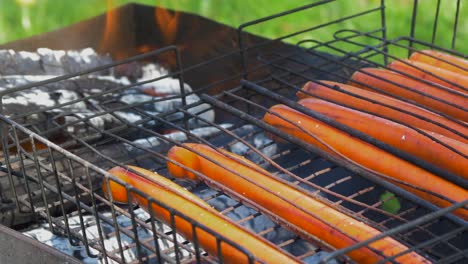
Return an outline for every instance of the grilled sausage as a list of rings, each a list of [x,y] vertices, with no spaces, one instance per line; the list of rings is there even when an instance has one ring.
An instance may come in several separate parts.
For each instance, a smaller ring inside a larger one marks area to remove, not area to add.
[[[337,156],[343,155],[357,164],[378,172],[396,180],[404,182],[410,185],[398,184],[403,188],[441,207],[449,207],[452,203],[437,196],[446,197],[451,200],[458,202],[466,200],[468,196],[468,191],[458,186],[422,169],[417,166],[390,154],[372,145],[353,137],[348,134],[315,119],[283,105],[277,105],[270,108],[270,112],[265,115],[264,120],[269,124],[287,133],[303,140]],[[453,212],[466,220],[468,218],[468,210],[461,208]],[[433,194],[412,188],[410,186],[415,186],[433,193]],[[314,138],[313,136],[317,137],[325,143],[323,143]]]
[[[221,149],[216,150],[202,144],[186,144],[182,147],[173,147],[168,154],[168,168],[171,174],[177,177],[189,179],[199,179],[198,175],[186,169],[189,168],[202,174],[206,182],[214,181],[223,185],[239,196],[242,196],[260,206],[270,213],[275,218],[280,217],[292,225],[294,230],[308,237],[313,236],[338,249],[347,247],[357,242],[365,240],[381,233],[362,222],[356,220],[285,182],[275,178],[266,171],[246,159]],[[388,237],[372,243],[368,246],[349,252],[349,256],[358,263],[374,263],[382,259],[382,256],[392,256],[408,249],[407,247],[392,238]],[[396,258],[396,260],[405,263],[429,263],[426,259],[414,252],[410,252]],[[185,167],[179,166],[178,163]]]
[[[277,247],[261,237],[255,235],[241,227],[222,215],[199,198],[175,183],[157,174],[138,167],[128,166],[133,170],[146,177],[140,176],[121,167],[116,167],[108,171],[113,175],[128,184],[140,190],[152,198],[181,212],[190,219],[240,246],[244,249],[249,251],[257,259],[255,263],[299,263],[293,257],[284,252],[281,252]],[[220,243],[220,250],[218,247],[217,239],[213,234],[196,227],[196,234],[198,242],[202,248],[214,256],[218,256],[218,248],[220,251],[223,259],[225,263],[248,263],[248,259],[246,255],[238,249],[224,242]],[[111,194],[115,201],[124,203],[128,202],[127,192],[124,186],[110,179],[109,180],[110,191],[107,187],[107,182],[103,180],[103,190],[107,197]],[[176,231],[181,234],[190,241],[194,241],[194,233],[192,224],[184,218],[177,215],[174,218]],[[154,217],[167,224],[171,222],[171,213],[165,208],[152,202],[152,210]],[[150,205],[147,198],[132,192],[131,199],[147,210]]]

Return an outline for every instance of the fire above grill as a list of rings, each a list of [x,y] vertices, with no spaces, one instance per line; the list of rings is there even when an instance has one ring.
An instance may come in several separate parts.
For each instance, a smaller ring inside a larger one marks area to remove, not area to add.
[[[385,67],[390,60],[399,60],[393,50],[409,53],[423,49],[436,49],[467,58],[454,50],[456,41],[464,37],[459,28],[465,6],[457,5],[451,50],[419,39],[416,34],[418,13],[416,0],[409,37],[387,38],[384,1],[371,9],[356,8],[343,17],[331,17],[323,25],[304,25],[304,29],[273,40],[249,34],[245,30],[281,19],[293,19],[298,12],[309,12],[313,16],[340,3],[326,0],[244,24],[237,30],[194,15],[138,5],[127,5],[106,14],[57,31],[7,44],[0,48],[15,50],[0,53],[0,60],[12,60],[0,78],[2,105],[1,119],[3,146],[0,181],[1,185],[1,222],[87,262],[206,263],[227,261],[223,252],[227,247],[237,249],[252,263],[258,260],[251,251],[227,239],[223,233],[212,230],[188,217],[184,209],[150,198],[138,189],[125,184],[125,192],[150,203],[146,207],[159,206],[168,209],[168,222],[159,222],[157,212],[134,205],[117,204],[102,194],[101,183],[113,178],[106,171],[115,166],[139,166],[168,177],[199,197],[223,215],[301,261],[308,263],[353,263],[349,254],[363,248],[382,258],[382,262],[397,262],[398,256],[386,256],[372,246],[384,237],[392,237],[407,246],[409,254],[416,253],[433,262],[464,263],[468,258],[468,224],[452,212],[460,208],[467,208],[468,199],[442,209],[401,187],[401,182],[382,179],[380,175],[281,132],[261,120],[271,106],[281,103],[314,116],[316,114],[300,107],[295,94],[307,81],[328,80],[346,82],[353,73],[364,67]],[[194,182],[171,178],[166,166],[168,149],[184,142],[202,143],[212,147],[219,147],[246,158],[270,172],[278,181],[290,183],[340,212],[381,231],[380,235],[344,248],[336,248],[319,238],[307,234],[258,203],[214,181]],[[466,181],[431,164],[427,164],[387,146],[386,150],[466,189]],[[209,234],[216,239],[217,254],[208,254],[201,238],[186,240],[179,225],[183,219],[196,234]],[[346,23],[362,23],[379,20],[369,29],[359,31],[345,29]],[[348,128],[347,133],[369,142],[373,140]],[[42,94],[50,103],[31,100],[31,94]],[[292,38],[301,39],[294,45],[281,42]],[[43,67],[46,57],[53,67]],[[385,149],[381,141],[371,143]],[[439,5],[435,11],[443,12]]]

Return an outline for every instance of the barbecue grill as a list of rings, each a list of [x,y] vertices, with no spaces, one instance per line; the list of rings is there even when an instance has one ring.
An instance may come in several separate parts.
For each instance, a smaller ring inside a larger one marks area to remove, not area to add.
[[[390,235],[408,246],[408,252],[416,252],[437,263],[466,263],[468,259],[468,223],[451,213],[458,208],[468,208],[468,199],[446,208],[440,208],[399,187],[397,181],[385,181],[378,175],[344,159],[340,159],[275,129],[261,120],[270,106],[281,103],[303,111],[295,101],[295,94],[305,82],[325,79],[345,82],[356,71],[363,67],[383,67],[403,51],[406,55],[421,49],[434,49],[466,58],[458,49],[467,36],[463,30],[468,6],[456,0],[453,18],[453,33],[450,43],[436,41],[440,14],[449,1],[437,0],[430,41],[421,40],[418,34],[427,28],[420,27],[419,3],[415,0],[407,36],[388,38],[385,11],[385,0],[375,4],[375,8],[363,10],[358,7],[342,17],[330,17],[328,22],[320,25],[304,25],[304,28],[275,39],[267,39],[245,32],[252,28],[283,19],[292,19],[300,12],[319,14],[337,6],[340,1],[324,0],[245,23],[235,29],[192,15],[179,12],[178,32],[169,42],[154,24],[154,15],[168,10],[137,5],[128,5],[112,11],[122,26],[111,38],[116,45],[102,45],[102,38],[109,16],[101,16],[58,31],[7,44],[1,47],[33,51],[41,47],[56,49],[80,49],[90,47],[114,59],[98,66],[0,91],[3,113],[0,117],[2,140],[1,175],[1,222],[20,230],[40,224],[68,242],[70,247],[83,247],[90,260],[112,263],[142,262],[155,263],[223,263],[222,250],[227,244],[244,253],[251,264],[258,260],[250,251],[188,217],[183,210],[150,198],[140,190],[121,182],[128,192],[147,197],[149,205],[156,204],[170,211],[171,222],[165,225],[153,217],[154,211],[144,212],[138,206],[117,204],[103,196],[101,182],[108,186],[110,178],[118,181],[106,171],[114,166],[137,165],[169,177],[166,167],[166,152],[170,147],[187,142],[205,143],[211,146],[224,148],[246,157],[272,172],[275,176],[300,187],[339,210],[382,231],[381,235],[343,249],[336,249],[317,238],[302,234],[279,218],[273,218],[266,209],[218,184],[194,183],[173,179],[212,205],[223,214],[272,242],[301,261],[312,263],[353,262],[346,254]],[[48,86],[52,91],[78,78],[104,75],[109,73],[133,80],[106,86],[100,90],[66,102],[29,109],[24,112],[8,113],[7,99],[17,94]],[[174,81],[179,91],[170,96],[158,96],[138,102],[117,103],[117,98],[143,86],[155,86],[170,79]],[[216,238],[219,255],[208,255],[196,240],[189,242],[177,234],[176,219],[184,219],[190,223],[194,233],[207,232]],[[65,122],[63,118],[71,106],[83,103],[88,105],[94,100],[100,102],[90,115],[73,115],[74,120]],[[150,79],[138,79],[142,65],[155,62],[169,70]],[[161,103],[177,100],[176,107],[164,112],[147,112],[144,107]],[[466,187],[466,183],[429,164],[421,164],[426,169]],[[111,127],[100,125],[92,120],[110,116],[116,120]],[[51,119],[45,127],[31,120],[30,116],[47,116]],[[384,203],[397,199],[399,208],[394,212],[383,209]],[[117,112],[129,112],[140,115],[138,120],[125,119]],[[346,29],[347,23],[361,24],[368,21],[361,31]],[[267,134],[282,138],[287,143],[274,143]],[[398,256],[384,257],[383,262],[394,262]],[[194,94],[199,99],[192,101],[187,98]],[[76,127],[86,128],[84,133],[77,132]],[[396,151],[395,155],[408,159],[404,154]],[[382,198],[389,191],[392,195]]]

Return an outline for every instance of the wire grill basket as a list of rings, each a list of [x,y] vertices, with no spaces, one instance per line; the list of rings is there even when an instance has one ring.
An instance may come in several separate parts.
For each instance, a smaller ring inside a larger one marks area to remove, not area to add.
[[[408,252],[415,251],[438,263],[464,263],[468,258],[468,224],[451,213],[458,208],[467,208],[468,200],[441,209],[402,189],[390,181],[384,181],[375,174],[286,135],[266,124],[261,119],[270,106],[282,102],[302,111],[294,101],[295,94],[305,82],[325,79],[345,82],[355,72],[364,67],[385,67],[387,63],[422,49],[435,49],[466,58],[459,50],[466,37],[462,27],[468,7],[460,1],[436,1],[431,33],[427,40],[419,36],[425,29],[419,28],[421,16],[417,8],[424,4],[414,0],[408,36],[389,37],[385,14],[386,8],[395,3],[382,1],[373,8],[364,10],[358,7],[342,17],[330,17],[328,22],[320,25],[310,25],[273,40],[261,42],[252,40],[245,30],[283,19],[293,19],[298,12],[309,12],[311,16],[338,7],[341,1],[323,0],[241,25],[238,30],[239,50],[224,54],[195,65],[183,66],[178,48],[171,46],[96,68],[6,90],[0,92],[1,101],[15,93],[27,91],[50,84],[59,84],[80,76],[89,76],[127,65],[170,58],[177,66],[171,72],[150,80],[119,85],[66,103],[0,117],[3,150],[1,160],[1,220],[5,225],[45,221],[52,232],[65,236],[71,245],[84,247],[89,256],[105,262],[123,263],[132,261],[158,263],[223,262],[222,251],[228,244],[242,252],[250,264],[258,261],[250,251],[226,239],[224,235],[216,232],[187,217],[183,210],[162,203],[120,181],[127,191],[147,198],[150,204],[156,204],[169,212],[172,220],[165,224],[157,221],[151,211],[143,213],[136,206],[116,204],[103,196],[100,183],[108,184],[113,177],[105,171],[114,166],[137,165],[170,177],[166,168],[166,152],[172,146],[187,142],[203,143],[233,151],[242,149],[241,153],[283,179],[302,187],[339,210],[382,231],[381,235],[343,249],[335,249],[317,238],[295,235],[281,218],[270,221],[267,210],[222,186],[213,184],[178,182],[235,221],[270,240],[299,260],[312,263],[319,260],[330,261],[352,262],[346,254],[390,235],[408,246]],[[122,105],[115,104],[114,97],[146,84],[157,83],[169,78],[177,79],[180,93],[170,97],[158,97]],[[100,108],[91,116],[76,116],[73,122],[61,123],[60,115],[53,117],[46,129],[28,120],[28,116],[47,114],[55,110],[63,112],[71,105],[90,101],[100,100]],[[189,91],[184,86],[184,75],[202,71],[230,59],[240,62],[239,70],[222,79],[208,80]],[[218,256],[207,255],[197,240],[190,242],[177,234],[176,219],[184,219],[192,225],[194,233],[206,232],[217,239]],[[450,42],[438,38],[438,26],[444,5],[453,5],[453,33]],[[142,110],[142,106],[168,100],[179,100],[180,105],[173,110],[155,114]],[[382,210],[381,194],[388,191],[394,194],[401,207],[395,214]],[[92,119],[109,115],[118,120],[117,125],[110,128],[97,125]],[[117,112],[128,111],[140,114],[142,118],[133,122],[121,119]],[[265,136],[266,132],[285,139],[289,144],[276,144]],[[210,134],[199,133],[192,125],[194,119],[201,127],[210,127]],[[360,24],[371,20],[359,30],[346,29],[347,22]],[[85,134],[72,133],[68,128],[77,125],[87,128]],[[144,145],[134,140],[136,134],[155,144]],[[161,128],[178,131],[178,137],[167,136]],[[196,93],[201,99],[193,103],[186,99]],[[383,262],[395,262],[398,256],[384,257]],[[206,118],[209,111],[215,111],[216,119]],[[295,45],[277,45],[282,41],[294,41]],[[281,232],[288,234],[285,239],[276,239]],[[93,234],[87,231],[91,224],[95,230]],[[215,206],[220,201],[225,201],[224,206]],[[259,228],[259,223],[270,223]],[[211,107],[199,107],[205,103]],[[324,257],[320,252],[328,252]]]

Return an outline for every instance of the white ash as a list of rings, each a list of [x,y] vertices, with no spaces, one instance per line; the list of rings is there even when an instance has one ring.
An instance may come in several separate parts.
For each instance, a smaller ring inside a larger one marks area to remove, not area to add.
[[[141,115],[135,113],[129,112],[128,112],[117,111],[113,113],[120,118],[124,119],[126,122],[131,123],[136,123],[144,119],[145,118]],[[148,112],[149,115],[158,114],[155,112]]]
[[[169,78],[166,78],[152,82],[143,84],[140,87],[140,89],[146,92],[156,95],[160,94],[162,96],[170,94],[176,95],[180,95],[183,93],[182,92],[179,79]],[[193,93],[191,88],[188,84],[184,83],[183,84],[183,90],[185,94]],[[140,82],[143,80],[139,80]]]
[[[78,72],[107,64],[113,62],[109,56],[102,55],[98,55],[93,49],[89,48],[73,51],[53,50],[45,48],[40,48],[35,52],[31,52],[21,51],[17,52],[13,50],[0,50],[0,75],[13,75],[18,74],[41,75],[61,75]]]
[[[50,107],[55,105],[55,100],[52,99],[48,92],[37,90],[32,90],[34,91],[29,91],[26,93],[22,93],[14,97],[5,97],[2,102],[6,105],[11,105],[15,104],[18,105],[27,106],[33,104],[37,106]],[[24,113],[23,112],[15,112],[11,113],[14,115],[20,113]]]
[[[126,143],[126,147],[128,151],[134,151],[138,148],[150,149],[159,147],[162,145],[168,145],[167,141],[157,137],[153,135],[153,137],[144,138],[133,141],[131,145]],[[203,138],[208,137],[220,132],[221,130],[215,127],[200,127],[202,128],[197,128],[190,130],[191,134],[194,136]],[[187,136],[184,132],[176,131],[162,136],[164,137],[177,142],[183,142],[188,140]],[[220,124],[221,127],[226,129],[230,128],[233,124]]]
[[[160,94],[161,95],[173,94],[177,95],[181,95],[181,87],[179,79],[171,78],[166,78],[165,78],[151,82],[145,83],[140,86],[140,89],[153,94],[156,95]],[[191,87],[187,84],[183,82],[182,88],[183,86],[183,91],[187,94],[192,93]],[[144,75],[145,76],[137,81],[142,82],[151,80],[156,79],[155,77],[150,78]]]
[[[273,142],[273,140],[266,136],[264,132],[259,132],[252,137],[248,137],[244,138],[247,142],[258,150],[264,155],[269,158],[276,154],[278,150],[277,144]],[[234,153],[245,157],[257,164],[266,161],[260,155],[252,151],[248,146],[241,142],[237,142],[229,146],[229,150]],[[249,133],[253,133],[257,130],[254,126],[250,125],[246,125],[242,127],[244,134]]]
[[[58,77],[59,76],[53,75],[7,75],[3,76],[0,76],[0,87],[2,91],[15,87],[28,84],[47,80]]]
[[[63,119],[62,124],[65,125],[75,123],[72,125],[66,126],[67,132],[78,135],[87,135],[91,134],[96,133],[97,130],[103,130],[112,127],[112,124],[121,124],[115,117],[110,114],[106,114],[97,116],[95,112],[87,111],[87,112],[84,111],[80,112],[76,112],[67,114]]]
[[[144,119],[149,120],[140,126],[151,129],[165,128],[163,124],[150,117],[179,109],[182,105],[179,79],[167,77],[168,71],[156,64],[148,64],[143,66],[136,64],[131,67],[141,67],[142,75],[133,82],[125,76],[99,75],[93,75],[81,76],[47,84],[22,91],[11,93],[4,96],[3,100],[4,114],[22,124],[28,125],[33,124],[36,132],[49,130],[57,123],[65,127],[63,132],[72,133],[80,137],[90,136],[90,133],[97,134],[99,130],[107,129],[127,123],[134,123]],[[47,49],[39,49],[37,53],[29,52],[0,51],[0,63],[3,57],[5,64],[5,74],[11,74],[3,76],[0,68],[0,91],[54,78],[68,71],[83,70],[85,66],[93,67],[101,65],[105,62],[111,62],[107,56],[100,57],[91,48],[79,51],[54,51]],[[201,104],[188,109],[189,113],[214,122],[214,112],[208,104]],[[200,98],[192,92],[191,87],[187,84],[182,84],[187,94],[186,99],[188,105],[199,102]],[[180,111],[163,118],[170,121],[182,123],[184,115]],[[196,118],[189,118],[188,123],[191,129],[207,125]],[[160,80],[141,85],[140,82],[153,80],[159,77],[165,78]],[[109,90],[132,85],[132,87],[111,92]],[[29,112],[37,112],[20,118],[16,116]],[[114,108],[122,109],[112,114]],[[91,95],[95,98],[83,100]],[[94,125],[97,130],[87,126]],[[43,111],[45,107],[53,109]],[[17,69],[18,65],[26,68]],[[38,65],[44,66],[38,70]],[[57,70],[60,66],[64,70]],[[67,104],[73,101],[77,103]],[[26,71],[29,66],[30,71]]]
[[[76,258],[87,264],[102,263],[106,263],[102,257],[94,258],[87,255],[85,246],[81,243],[78,247],[70,244],[67,237],[54,234],[50,231],[48,223],[33,229],[22,233],[43,243],[53,247],[68,255],[74,256]],[[114,252],[115,255],[120,258],[120,254],[118,241],[115,235],[115,227],[100,220],[100,224],[104,239],[104,246],[107,252]],[[127,263],[138,260],[137,251],[134,246],[130,248],[126,249],[126,247],[135,243],[134,239],[120,232],[121,245],[123,249],[124,257]],[[96,220],[94,216],[84,215],[83,220],[88,241],[99,241],[99,235]],[[153,234],[151,230],[137,226],[138,241],[153,240]],[[76,232],[83,234],[81,228],[79,216],[68,217],[69,224],[71,232]],[[116,218],[119,229],[128,227],[132,227],[132,223],[131,218],[119,214]],[[158,242],[161,250],[169,249],[169,256],[174,258],[174,252],[172,249],[173,244],[169,241],[160,239]],[[134,210],[136,218],[145,221],[150,218],[149,214],[141,209]],[[156,226],[159,232],[166,233],[172,230],[166,225],[159,223]],[[144,247],[141,248],[142,257],[150,256],[152,252]],[[182,250],[180,252],[184,258],[188,258],[189,252]],[[90,248],[91,253],[95,255],[99,253],[96,249]],[[179,235],[177,235],[178,242],[182,242],[186,240]],[[105,212],[102,214],[111,219],[111,212]],[[108,257],[107,263],[118,263]],[[154,245],[152,241],[147,244]],[[133,234],[133,230],[130,229],[129,231]],[[154,259],[152,262],[157,263]]]
[[[13,50],[0,50],[0,75],[23,74],[29,74],[27,73],[37,74],[39,73],[46,74],[43,70],[41,66],[40,57],[37,53],[25,52],[16,52]]]
[[[107,114],[102,114],[97,110],[99,103],[93,104],[93,101],[86,102],[80,99],[90,94],[85,90],[78,90],[77,87],[96,87],[90,92],[102,92],[110,88],[114,85],[112,82],[90,78],[83,78],[79,79],[72,79],[57,83],[53,83],[30,89],[16,92],[6,95],[3,99],[3,110],[5,115],[23,124],[36,124],[36,131],[45,131],[52,127],[53,119],[60,124],[65,125],[83,118],[95,116],[87,122],[95,125],[102,129],[116,123],[118,120]],[[3,90],[14,86],[27,84],[36,79],[30,76],[24,76],[17,78],[14,76],[2,76],[0,80],[4,85]],[[82,129],[86,124],[82,122],[74,125],[67,127],[67,131],[80,134],[90,129]],[[21,115],[30,112],[37,112],[19,119],[18,120],[17,115]],[[45,107],[52,108],[46,111],[39,111]],[[73,101],[77,101],[73,104],[63,105]],[[45,78],[50,78],[50,75]]]
[[[130,84],[128,80],[122,77],[118,79],[111,76],[83,76],[79,77],[74,77],[63,80],[35,86],[24,91],[36,89],[48,89],[50,92],[58,89],[66,89],[81,93],[90,95],[104,92],[113,88]],[[47,81],[60,76],[55,75],[8,75],[4,76],[0,76],[0,88],[2,92],[20,86],[32,84],[39,82]]]
[[[268,240],[274,243],[281,243],[293,239],[296,240],[283,248],[293,255],[299,256],[317,250],[314,245],[304,240],[299,238],[291,232],[277,225],[267,217],[261,215],[240,224],[253,232],[259,232],[274,227],[273,231],[267,233],[263,236]],[[54,234],[50,231],[47,222],[37,227],[23,232],[23,234],[55,248],[68,255],[73,256],[86,264],[103,263],[105,262],[102,257],[94,258],[87,255],[85,246],[81,243],[77,246],[71,245],[66,236]],[[100,224],[104,239],[104,246],[107,252],[113,252],[116,256],[120,257],[119,245],[115,233],[115,229],[113,225],[105,223],[100,219]],[[135,241],[131,238],[120,232],[121,245],[124,250],[124,258],[127,263],[133,262],[138,260],[137,251],[135,247],[126,248],[126,246],[132,245]],[[88,241],[99,242],[99,235],[96,220],[94,216],[84,215],[83,220]],[[235,222],[257,213],[257,211],[246,206],[242,205],[234,209],[225,214]],[[224,194],[208,201],[209,204],[219,211],[222,211],[238,203]],[[152,231],[138,226],[137,230],[139,241],[147,241],[148,244],[153,245],[153,235]],[[73,232],[84,233],[81,229],[80,220],[78,216],[68,218],[70,229]],[[173,244],[169,240],[159,239],[158,242],[161,250],[169,250],[168,256],[174,258]],[[116,217],[118,227],[121,229],[128,227],[132,227],[132,222],[130,218],[122,215]],[[322,251],[304,259],[303,262],[312,264],[319,263],[320,259],[326,256],[327,252]],[[150,218],[149,214],[139,208],[134,211],[136,218],[146,222]],[[159,222],[155,221],[156,227],[159,232],[168,234],[171,230],[168,226]],[[215,191],[205,191],[198,195],[202,198],[214,195]],[[141,247],[142,258],[148,256],[152,253],[144,247]],[[190,259],[190,253],[184,250],[180,250],[183,259]],[[180,243],[186,240],[178,234],[176,240]],[[108,218],[112,220],[110,212],[100,212]],[[96,249],[90,248],[91,253],[95,255],[99,253]],[[108,263],[116,263],[113,259],[107,258]],[[155,258],[149,263],[156,263]],[[129,230],[133,237],[133,229]],[[338,263],[334,261],[332,263]]]
[[[73,101],[77,101],[77,100],[82,98],[83,97],[79,94],[73,91],[61,89],[55,91],[55,93],[59,95],[57,102],[60,105],[68,103]],[[67,108],[80,109],[84,109],[87,107],[85,102],[84,101],[80,101],[63,107]]]
[[[120,99],[120,101],[128,105],[137,105],[136,107],[150,114],[153,113],[158,113],[160,114],[174,111],[182,107],[182,99],[180,98],[161,100],[153,96],[145,94],[132,93],[123,95]],[[191,106],[186,110],[191,114],[197,116],[197,118],[193,117],[188,120],[190,128],[206,125],[205,121],[214,122],[215,116],[213,108],[207,103]],[[169,121],[183,120],[184,113],[180,112],[175,113],[164,117],[164,118]],[[191,94],[185,97],[187,105],[199,103],[200,99],[196,94]],[[169,97],[174,95],[168,95]],[[122,115],[121,111],[119,115]]]
[[[120,96],[120,101],[126,104],[130,104],[128,105],[144,102],[151,102],[153,99],[153,97],[149,95],[145,94],[141,94],[133,93],[131,94],[126,94],[121,97]]]
[[[131,84],[131,83],[128,78],[124,76],[120,76],[106,75],[99,75],[95,76],[90,76],[87,78],[94,78],[98,80],[107,81],[112,82],[118,84],[122,86],[127,86]]]
[[[187,109],[187,112],[197,117],[190,118],[188,120],[190,128],[202,126],[206,125],[206,122],[214,122],[215,118],[215,114],[214,110],[210,105],[205,103],[196,105],[201,100],[198,96],[194,94],[186,96],[186,103],[188,106],[193,105]],[[177,112],[166,117],[167,120],[172,121],[181,120],[185,114],[181,112]],[[179,109],[182,105],[182,99],[174,99],[172,100],[168,100],[168,105],[172,105],[173,109]]]
[[[91,77],[84,78],[73,78],[58,82],[51,83],[21,91],[15,92],[5,95],[3,100],[4,106],[4,112],[8,115],[16,114],[13,106],[11,111],[8,105],[17,105],[26,106],[27,110],[23,108],[21,112],[39,110],[43,107],[56,107],[55,111],[66,109],[78,109],[83,110],[88,107],[83,100],[72,105],[60,106],[62,104],[81,99],[86,96],[98,93],[102,93],[116,86],[117,81],[103,80]],[[19,76],[16,75],[12,76],[0,76],[0,91],[4,91],[15,87],[30,84],[39,81],[50,79],[57,76],[29,76],[31,75]]]
[[[181,96],[181,88],[179,79],[168,77],[156,81],[143,84],[137,88],[141,90],[143,94],[133,93],[123,95],[120,100],[125,103],[130,104],[149,102],[148,104],[144,104],[140,107],[146,111],[150,111],[164,113],[175,110],[183,106],[181,98],[176,98],[150,103],[152,101],[168,97]],[[143,77],[137,80],[137,82],[143,82],[155,79],[162,76],[167,75],[167,71],[153,64],[149,64],[141,68],[143,69]],[[206,104],[201,104],[188,108],[187,111],[192,114],[196,115],[208,121],[213,122],[214,120],[214,111],[210,105]],[[183,82],[183,87],[185,94],[185,100],[187,105],[198,103],[200,99],[195,93],[194,95],[192,88],[187,84]],[[204,125],[206,124],[202,121],[194,118],[189,120],[190,127],[196,127]],[[166,117],[169,120],[176,120],[181,118],[181,112]]]
[[[245,125],[239,128],[234,131],[238,136],[240,136],[264,155],[269,158],[271,158],[278,153],[279,149],[278,145],[270,138],[266,136],[264,132],[258,132],[259,130],[256,126],[250,125]],[[257,153],[252,151],[248,146],[243,143],[239,141],[229,146],[228,150],[234,153],[245,157],[251,161],[262,166],[269,166],[269,162],[267,161]],[[295,178],[287,174],[283,173],[277,173],[277,177],[289,182],[298,182]],[[318,190],[308,184],[304,183],[298,183],[297,185],[301,188],[309,192],[315,192]],[[326,197],[324,193],[320,192],[319,195]]]
[[[157,64],[151,63],[144,65],[141,68],[142,72],[142,76],[140,79],[140,81],[150,80],[164,76],[168,74],[169,72],[163,67]]]

